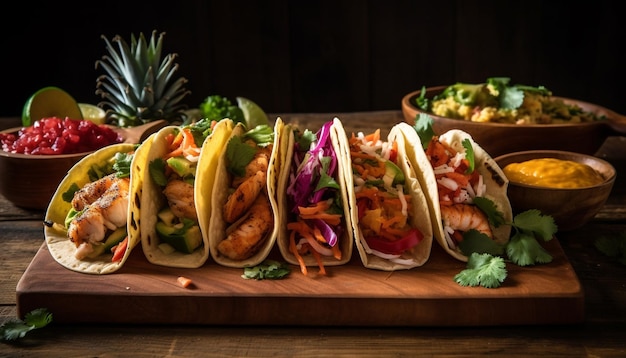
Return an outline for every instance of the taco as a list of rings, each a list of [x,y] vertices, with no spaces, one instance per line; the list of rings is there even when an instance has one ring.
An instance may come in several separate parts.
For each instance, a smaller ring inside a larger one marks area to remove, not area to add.
[[[333,266],[345,264],[351,259],[353,243],[350,233],[351,229],[347,220],[349,213],[347,186],[345,179],[346,165],[345,159],[348,154],[347,137],[340,120],[336,118],[327,122],[315,133],[307,129],[302,131],[288,125],[280,132],[278,143],[280,147],[280,156],[285,164],[281,169],[278,181],[278,210],[281,224],[278,232],[277,243],[282,256],[289,263],[300,266],[302,274],[307,275],[307,266],[318,266],[320,275],[326,273],[325,266]]]
[[[346,174],[348,185],[353,185],[353,190],[348,190],[350,209],[350,222],[354,235],[355,243],[363,265],[367,268],[389,271],[408,269],[421,266],[429,259],[433,240],[433,231],[426,193],[418,179],[414,164],[407,158],[405,138],[400,126],[396,125],[391,130],[385,142],[380,138],[380,129],[366,136],[361,132],[352,135],[348,140],[350,151],[348,159],[350,165]]]
[[[136,188],[137,176],[132,173],[131,166],[142,165],[144,158],[138,158],[135,151],[136,145],[130,144],[115,144],[101,149],[85,157],[72,167],[59,185],[46,211],[44,233],[47,246],[54,260],[63,266],[73,271],[90,274],[108,274],[116,271],[124,265],[131,251],[140,241],[136,223],[132,217],[129,202]]]
[[[421,169],[422,187],[427,188],[435,238],[445,251],[458,260],[467,262],[469,254],[476,251],[481,252],[490,251],[494,244],[501,249],[509,241],[511,230],[512,210],[507,194],[508,180],[493,158],[473,140],[469,133],[456,129],[450,130],[437,137],[432,130],[432,119],[428,117],[420,117],[413,128],[404,122],[407,143],[422,143],[408,148],[412,151],[407,155],[415,160],[415,165]]]
[[[213,188],[213,195],[201,200],[211,200],[213,209],[210,216],[209,241],[211,257],[220,265],[231,267],[250,267],[260,264],[269,254],[275,243],[279,225],[275,194],[276,186],[278,146],[274,145],[277,131],[282,130],[283,122],[279,117],[274,126],[264,124],[248,129],[241,123],[236,124],[226,144],[220,152]],[[203,160],[202,165],[207,165]]]
[[[139,193],[141,206],[137,213],[140,220],[140,232],[143,251],[148,261],[153,264],[170,267],[195,268],[202,266],[209,257],[208,237],[202,232],[197,207],[199,191],[204,195],[210,195],[215,165],[202,169],[200,182],[196,177],[200,161],[217,154],[203,151],[210,142],[209,148],[220,148],[227,135],[220,127],[228,126],[228,122],[201,120],[192,124],[180,126],[169,126],[163,128],[149,137],[150,146],[140,146],[139,151],[147,151],[146,158],[147,170]],[[211,210],[203,206],[200,210]],[[197,182],[202,186],[198,191]]]

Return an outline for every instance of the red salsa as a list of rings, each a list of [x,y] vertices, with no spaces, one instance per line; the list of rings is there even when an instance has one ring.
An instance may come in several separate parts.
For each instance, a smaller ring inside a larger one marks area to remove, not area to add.
[[[123,142],[123,138],[109,127],[96,124],[88,120],[76,120],[68,118],[62,119],[55,117],[39,119],[31,126],[22,128],[16,133],[0,133],[0,142],[5,152],[38,155],[53,155],[79,153],[91,151],[113,144]]]

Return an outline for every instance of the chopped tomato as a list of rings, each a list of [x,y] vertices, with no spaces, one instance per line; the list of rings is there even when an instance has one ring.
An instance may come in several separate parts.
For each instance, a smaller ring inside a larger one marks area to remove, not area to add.
[[[378,236],[367,237],[366,240],[370,248],[384,253],[391,254],[400,254],[409,249],[417,245],[423,239],[423,235],[416,229],[412,229],[405,236],[398,240],[394,241],[387,240]]]
[[[125,238],[118,244],[112,248],[113,255],[112,260],[112,262],[116,262],[120,261],[123,257],[126,251],[128,244],[128,236]]]

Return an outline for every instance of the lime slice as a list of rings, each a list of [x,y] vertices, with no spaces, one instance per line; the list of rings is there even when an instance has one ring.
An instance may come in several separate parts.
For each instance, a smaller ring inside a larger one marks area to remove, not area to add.
[[[243,97],[236,97],[237,102],[239,106],[243,112],[247,128],[251,129],[261,124],[269,125],[269,120],[267,115],[262,108],[252,101]]]
[[[33,122],[43,118],[54,117],[64,118],[68,117],[72,119],[83,119],[81,111],[77,103],[73,97],[63,90],[57,87],[49,86],[41,89],[34,93],[26,102],[23,108],[22,115],[22,122],[23,126],[30,126]]]
[[[104,124],[106,119],[106,114],[105,110],[95,105],[86,103],[77,103],[81,111],[83,119],[91,121],[97,124]]]

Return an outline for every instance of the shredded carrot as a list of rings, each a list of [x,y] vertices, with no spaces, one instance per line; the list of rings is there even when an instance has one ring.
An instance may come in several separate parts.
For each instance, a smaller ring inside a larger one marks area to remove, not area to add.
[[[187,155],[195,156],[199,155],[200,150],[195,143],[195,140],[189,128],[182,128],[181,130],[172,143],[171,147],[172,151],[166,155],[165,159],[178,156],[189,156]]]
[[[298,211],[302,216],[302,214],[307,215],[312,215],[317,213],[324,212],[329,209],[331,202],[332,204],[332,199],[328,200],[326,200],[320,201],[313,205],[308,207],[298,206]]]
[[[373,142],[375,143],[379,141],[380,139],[380,129],[378,129],[372,133],[369,134],[364,137],[364,141],[367,142]]]
[[[306,265],[302,257],[299,253],[296,246],[295,239],[295,231],[291,231],[289,238],[289,249],[295,257],[296,259],[299,263],[302,274],[306,276],[308,272]]]
[[[187,288],[192,284],[192,280],[188,278],[183,276],[179,276],[177,279],[177,281],[182,287]]]
[[[341,260],[342,256],[341,249],[340,251],[339,245],[335,245],[331,247],[333,252],[333,257],[338,260]]]
[[[326,275],[326,271],[322,261],[321,255],[316,251],[315,250],[311,250],[312,255],[313,255],[316,260],[318,264],[319,269],[318,274],[321,275]]]

